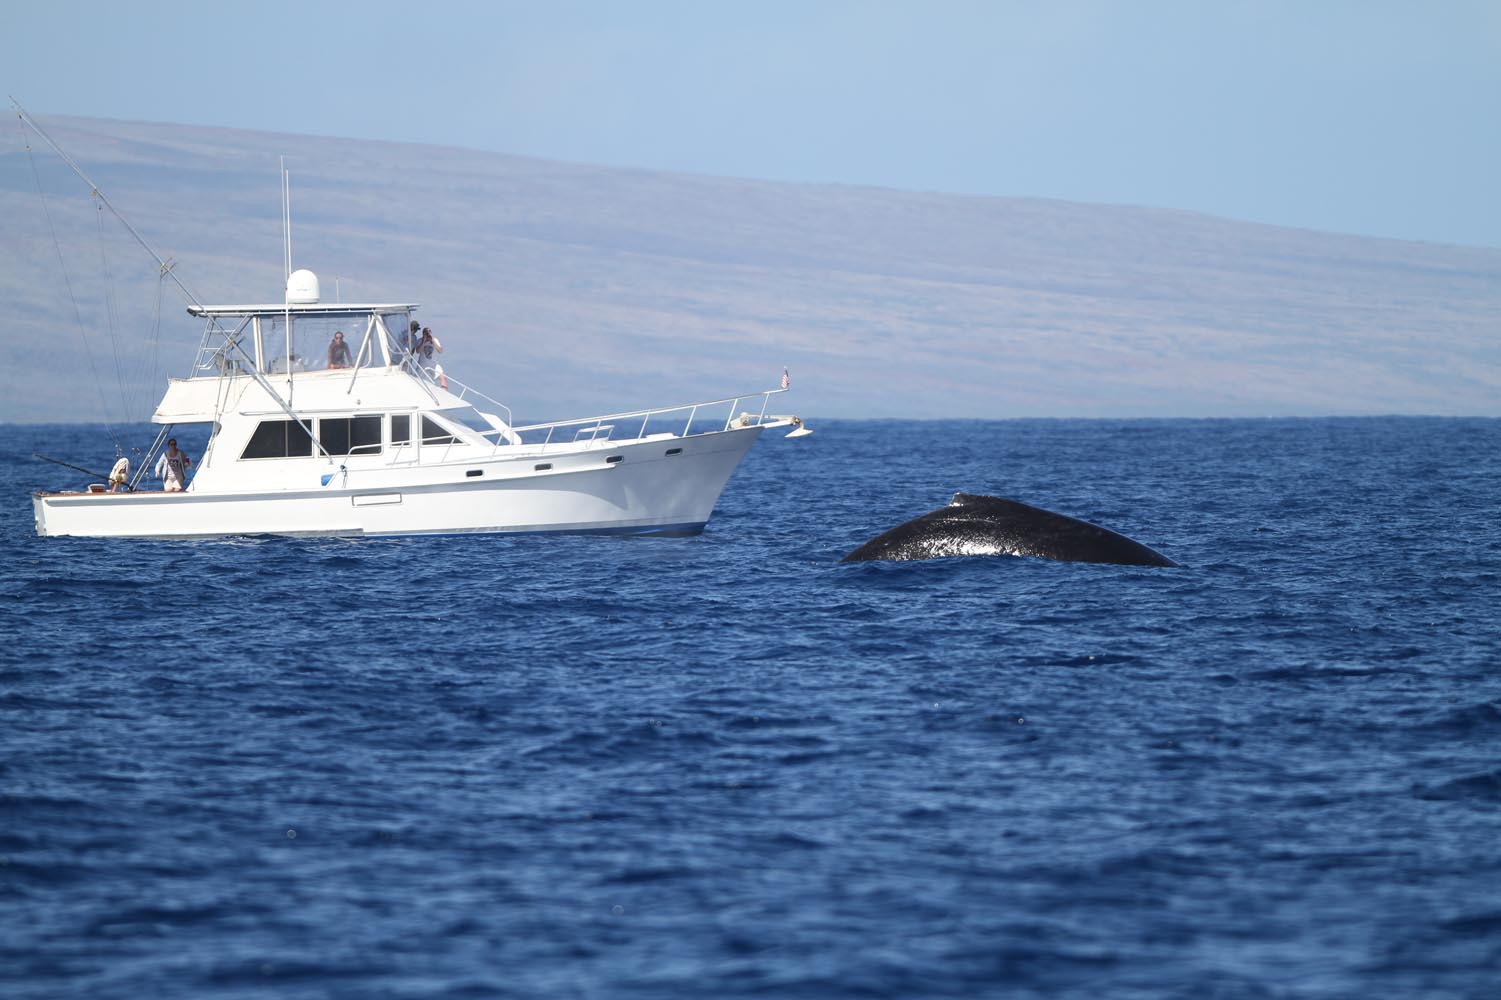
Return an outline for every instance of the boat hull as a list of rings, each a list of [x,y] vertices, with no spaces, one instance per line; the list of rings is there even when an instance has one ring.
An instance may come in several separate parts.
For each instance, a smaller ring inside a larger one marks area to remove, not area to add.
[[[702,531],[725,484],[763,428],[755,426],[692,437],[640,442],[557,456],[535,455],[370,473],[337,473],[323,488],[249,493],[38,493],[32,498],[38,535],[138,538],[198,538],[243,535],[327,536],[384,536],[475,533],[561,533],[694,534]]]

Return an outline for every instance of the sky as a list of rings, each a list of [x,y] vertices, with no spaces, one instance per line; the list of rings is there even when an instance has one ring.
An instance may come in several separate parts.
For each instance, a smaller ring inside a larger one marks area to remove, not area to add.
[[[1253,2],[926,0],[742,0],[578,2],[563,0],[279,2],[160,5],[9,2],[5,90],[38,118],[60,114],[438,144],[588,163],[753,178],[1190,209],[1247,221],[1441,243],[1501,246],[1501,0],[1313,0]]]

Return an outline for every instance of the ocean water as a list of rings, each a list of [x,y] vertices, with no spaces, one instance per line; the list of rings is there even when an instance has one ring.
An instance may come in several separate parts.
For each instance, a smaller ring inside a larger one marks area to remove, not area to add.
[[[28,491],[79,483],[32,451],[107,469],[112,449],[98,428],[6,427],[0,461],[0,994],[8,998],[109,997],[1496,997],[1501,968],[1501,420],[1385,419],[1240,421],[815,422],[809,439],[762,438],[732,480],[706,533],[690,540],[574,537],[128,542],[34,537]],[[1109,526],[1183,563],[1177,570],[1001,558],[840,565],[848,549],[962,490],[1010,497]]]

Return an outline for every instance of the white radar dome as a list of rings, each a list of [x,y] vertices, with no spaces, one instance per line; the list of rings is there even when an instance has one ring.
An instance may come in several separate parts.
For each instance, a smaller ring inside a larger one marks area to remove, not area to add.
[[[293,272],[288,279],[286,289],[286,301],[291,304],[317,304],[320,299],[320,291],[318,278],[311,270],[300,269]]]

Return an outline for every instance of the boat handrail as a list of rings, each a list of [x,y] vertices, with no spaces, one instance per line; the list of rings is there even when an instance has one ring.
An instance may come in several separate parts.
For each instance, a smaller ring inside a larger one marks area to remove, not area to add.
[[[543,452],[554,443],[554,435],[572,428],[577,428],[573,439],[562,434],[564,445],[572,447],[581,435],[589,434],[593,440],[607,440],[613,444],[645,438],[652,418],[686,411],[688,416],[678,437],[689,437],[700,410],[728,405],[729,412],[720,431],[727,431],[738,422],[740,426],[756,426],[780,418],[767,416],[767,410],[771,396],[788,390],[778,388],[717,399],[666,407],[631,411],[512,427],[512,431],[519,436],[526,432],[548,431],[541,444]],[[614,436],[614,428],[639,419],[641,427],[631,436]],[[746,410],[736,413],[743,401],[752,401],[758,398],[760,402],[759,410],[754,414]],[[607,428],[611,428],[608,438],[600,438]],[[701,431],[698,433],[714,433],[718,431]]]
[[[505,422],[508,429],[512,428],[512,414],[510,408],[503,403],[451,375],[445,375],[451,386],[457,386],[459,391],[453,394],[462,401],[467,401],[466,397],[471,394],[483,401],[499,408],[505,412]],[[431,373],[427,375],[431,380]]]

